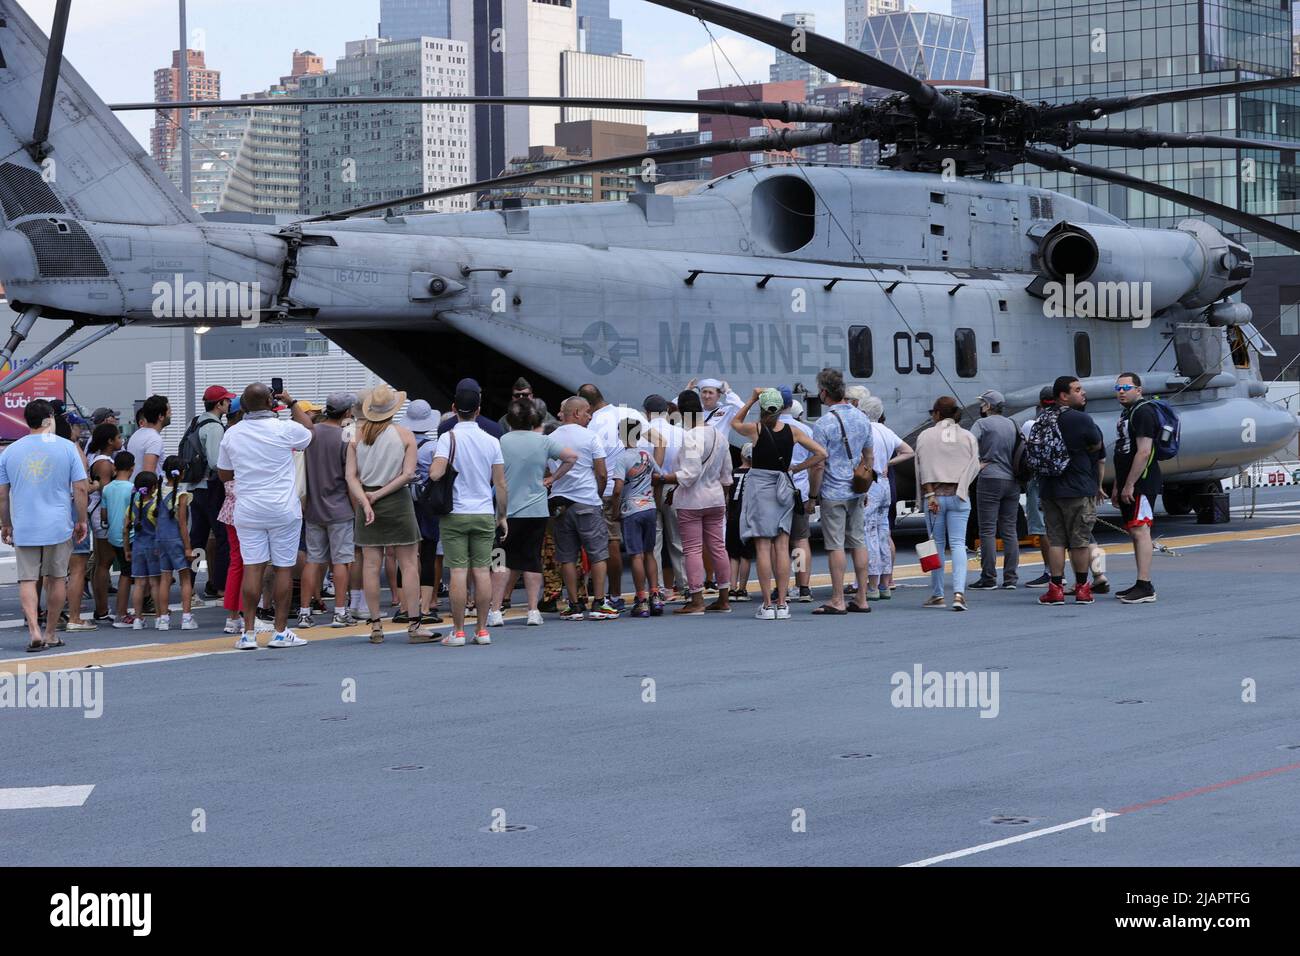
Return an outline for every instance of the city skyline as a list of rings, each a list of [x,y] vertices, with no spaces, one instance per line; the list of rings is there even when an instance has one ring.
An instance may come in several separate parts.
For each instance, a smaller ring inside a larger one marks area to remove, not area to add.
[[[189,0],[188,15],[192,47],[204,50],[209,68],[221,70],[223,94],[231,97],[268,88],[281,76],[293,48],[311,49],[331,63],[343,55],[345,43],[378,35],[380,0],[320,0],[312,4],[297,0],[272,5],[246,0]],[[655,97],[693,99],[698,89],[768,80],[773,49],[715,26],[710,28],[718,43],[716,48],[699,22],[641,0],[609,0],[610,16],[623,20],[623,52],[646,61],[645,94]],[[107,103],[153,99],[153,71],[167,64],[178,45],[177,0],[137,0],[128,8],[74,6],[64,55]],[[775,19],[794,9],[815,14],[820,33],[842,41],[844,32],[843,0],[748,0],[744,7]],[[120,115],[125,126],[147,150],[154,114],[141,112]],[[22,7],[46,30],[52,21],[54,0],[23,0]],[[651,132],[682,128],[686,115],[646,113],[646,124]],[[918,9],[950,13],[950,0],[911,0]],[[123,70],[124,55],[138,67]]]

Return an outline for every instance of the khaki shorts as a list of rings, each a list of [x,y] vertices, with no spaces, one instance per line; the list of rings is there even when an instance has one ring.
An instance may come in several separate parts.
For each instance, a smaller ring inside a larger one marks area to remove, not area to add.
[[[67,577],[71,555],[73,551],[73,541],[71,536],[68,541],[55,545],[33,546],[15,546],[16,557],[17,577],[18,581],[35,581],[42,577],[61,578]]]
[[[1088,547],[1092,539],[1092,531],[1097,517],[1095,497],[1084,498],[1040,499],[1049,546],[1073,549]]]
[[[865,548],[864,517],[863,496],[857,496],[846,500],[830,500],[824,499],[819,502],[824,549],[828,551],[838,551]]]
[[[794,509],[791,522],[790,538],[791,542],[808,539],[810,535],[810,516],[805,512],[803,503],[797,502]]]
[[[327,524],[305,523],[306,548],[308,561],[315,564],[353,564],[355,554],[354,533],[354,519],[349,518]]]
[[[622,534],[621,501],[614,499],[603,500],[602,510],[607,526],[607,534],[609,542],[622,542]]]
[[[451,569],[491,568],[496,526],[496,520],[494,514],[452,514],[440,517],[440,539],[443,549],[445,566]]]

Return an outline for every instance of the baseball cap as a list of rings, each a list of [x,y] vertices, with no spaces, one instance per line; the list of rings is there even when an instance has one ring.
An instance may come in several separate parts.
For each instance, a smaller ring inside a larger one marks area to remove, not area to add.
[[[66,413],[65,417],[69,425],[83,426],[89,424],[89,421],[77,413],[72,411]]]
[[[229,413],[231,415],[239,414],[241,410],[241,399],[237,395],[231,402]]]
[[[764,411],[777,411],[784,407],[783,402],[783,397],[777,389],[773,388],[766,388],[759,395],[758,402],[760,409]]]
[[[325,408],[321,404],[306,400],[298,400],[297,405],[305,412],[313,414],[321,411]]]
[[[1040,404],[1046,405],[1055,403],[1055,396],[1051,385],[1047,385],[1042,387],[1039,398]]]
[[[458,412],[469,412],[478,410],[481,399],[481,393],[477,387],[458,387],[454,397],[455,407]],[[474,380],[462,380],[471,382]]]
[[[781,396],[783,403],[782,408],[791,408],[793,401],[793,393],[791,387],[784,385],[780,385],[775,388]]]
[[[217,402],[236,398],[235,394],[223,386],[215,385],[211,385],[203,392],[203,402]]]
[[[101,424],[111,417],[119,417],[119,413],[116,411],[107,407],[99,407],[94,410],[91,415],[91,421],[95,424]]]
[[[666,411],[668,407],[668,401],[664,396],[657,394],[651,394],[644,399],[643,404],[644,410],[648,413],[661,413]]]
[[[465,389],[481,392],[481,388],[479,384],[475,379],[466,377],[460,380],[456,386],[456,392]]]
[[[329,394],[326,399],[325,407],[328,412],[336,416],[352,409],[358,402],[357,394],[347,391],[338,391]]]
[[[1005,398],[1002,393],[994,389],[989,389],[979,396],[980,400],[989,406],[994,407],[1005,404]]]

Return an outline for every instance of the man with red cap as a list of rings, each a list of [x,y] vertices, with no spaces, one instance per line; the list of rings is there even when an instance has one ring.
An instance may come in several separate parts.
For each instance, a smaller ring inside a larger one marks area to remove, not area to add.
[[[187,486],[192,492],[190,540],[195,548],[203,548],[207,556],[207,581],[203,594],[210,599],[219,597],[226,579],[229,559],[229,546],[226,528],[217,518],[225,498],[224,484],[216,476],[217,458],[225,428],[222,419],[229,411],[231,400],[237,396],[224,386],[211,385],[203,393],[204,411],[191,422],[181,440],[180,451],[185,478],[193,479]],[[186,437],[195,432],[200,441],[190,443],[194,453],[187,455]],[[210,548],[208,541],[210,533],[214,539]]]

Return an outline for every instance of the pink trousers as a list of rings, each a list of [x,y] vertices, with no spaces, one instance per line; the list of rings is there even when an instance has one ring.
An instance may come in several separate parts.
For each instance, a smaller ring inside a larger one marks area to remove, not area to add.
[[[691,593],[702,590],[705,582],[704,553],[706,547],[711,557],[714,579],[721,589],[730,584],[730,562],[725,544],[726,508],[720,506],[706,509],[677,509],[677,514],[687,579]]]

